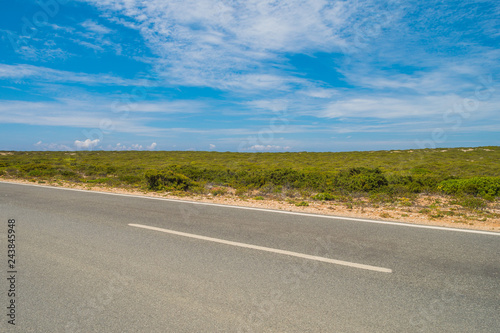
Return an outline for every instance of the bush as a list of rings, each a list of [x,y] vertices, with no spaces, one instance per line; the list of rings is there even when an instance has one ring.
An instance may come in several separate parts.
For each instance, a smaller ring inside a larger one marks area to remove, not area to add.
[[[103,177],[105,178],[89,179],[84,182],[89,183],[102,184],[107,183],[111,183],[112,181],[112,179],[107,177]]]
[[[20,171],[32,177],[42,177],[44,176],[49,177],[53,176],[58,173],[56,169],[55,169],[50,165],[43,163],[39,164],[35,163],[28,163],[30,164],[21,165],[23,166],[19,167]]]
[[[129,184],[133,184],[138,183],[143,179],[139,176],[133,175],[122,175],[118,177],[119,180]]]
[[[55,178],[76,182],[111,177],[106,183],[121,186],[140,188],[144,186],[156,190],[182,191],[186,189],[192,193],[210,193],[212,186],[235,189],[237,195],[253,195],[289,197],[311,198],[311,193],[319,193],[313,199],[343,201],[346,195],[369,195],[374,203],[397,202],[398,197],[410,197],[422,192],[433,193],[447,193],[457,196],[480,196],[491,201],[500,196],[498,188],[500,147],[484,147],[465,153],[459,148],[451,148],[446,151],[428,149],[411,151],[391,152],[307,153],[233,153],[168,151],[164,152],[104,152],[100,151],[58,152],[16,152],[0,154],[0,169],[9,177],[44,180]],[[478,163],[472,163],[463,158],[465,154]],[[496,177],[496,183],[491,180]]]
[[[500,196],[500,177],[473,177],[475,178],[461,179],[454,179],[448,180],[441,182],[437,188],[448,194],[460,195],[461,194],[467,194],[476,196],[480,196],[484,198],[489,199],[494,198]]]
[[[486,201],[480,198],[472,196],[468,195],[470,196],[465,196],[451,202],[453,204],[457,204],[462,206],[463,207],[471,209],[479,210],[483,209],[487,207],[487,205]]]
[[[335,177],[334,181],[336,186],[343,190],[347,192],[359,191],[366,192],[373,192],[379,190],[384,187],[388,185],[388,181],[382,173],[378,168],[374,169],[361,167],[357,168],[352,168],[339,172]]]
[[[192,186],[196,184],[188,177],[182,174],[172,172],[171,170],[159,171],[154,170],[146,172],[145,176],[147,184],[149,189],[154,190],[181,190],[186,191]]]
[[[59,172],[59,174],[67,178],[78,178],[78,174],[72,171],[67,170],[63,170]]]
[[[420,193],[425,191],[428,192],[433,192],[436,190],[439,183],[443,178],[437,176],[431,175],[417,175],[415,176],[410,176],[410,181],[407,186],[409,192],[414,193]]]
[[[249,189],[246,187],[241,187],[237,189],[235,193],[237,196],[241,196],[245,195],[248,191]]]
[[[222,187],[213,187],[210,192],[213,196],[224,195],[227,193],[227,189]]]
[[[336,198],[336,196],[332,194],[328,193],[319,193],[311,197],[314,199],[312,200],[326,201],[331,200],[335,200]]]
[[[391,203],[395,201],[395,199],[390,195],[386,193],[374,193],[369,196],[371,203]]]

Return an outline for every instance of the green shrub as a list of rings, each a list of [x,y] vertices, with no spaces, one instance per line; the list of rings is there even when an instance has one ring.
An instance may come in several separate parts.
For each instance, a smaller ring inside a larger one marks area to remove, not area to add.
[[[500,177],[473,177],[475,178],[461,179],[454,179],[448,180],[441,182],[437,188],[448,194],[452,194],[456,195],[465,194],[480,196],[487,199],[494,198],[500,196]]]
[[[147,184],[149,189],[154,190],[181,190],[185,191],[195,184],[190,178],[182,174],[172,172],[171,170],[159,171],[154,170],[146,172],[145,176]]]
[[[34,169],[28,172],[28,176],[35,177],[50,177],[54,176],[57,172],[56,170],[52,169]]]
[[[52,167],[53,166],[45,163],[28,163],[30,164],[25,164],[19,167],[19,170],[23,173],[31,177],[51,177],[57,174],[57,170]]]
[[[483,209],[487,207],[487,204],[485,200],[480,198],[468,195],[466,195],[450,202],[450,203],[455,204],[461,205],[463,207],[471,209],[479,210]]]
[[[20,166],[19,169],[21,171],[27,173],[34,170],[43,170],[52,169],[52,167],[51,166],[47,164],[29,163],[30,164],[25,164]]]
[[[249,189],[246,187],[241,187],[237,189],[235,193],[238,196],[242,196],[246,194],[247,194],[247,193]]]
[[[196,182],[191,186],[189,187],[189,191],[196,194],[206,194],[207,192],[207,188],[206,190],[204,182]]]
[[[59,173],[60,175],[65,177],[68,178],[78,178],[78,174],[76,172],[67,170],[61,170],[63,171],[59,171]]]
[[[210,192],[213,196],[224,195],[227,193],[227,189],[222,187],[213,187]]]
[[[295,206],[309,206],[309,204],[307,202],[303,201],[300,202],[295,204]]]
[[[372,169],[361,167],[357,168],[352,168],[339,172],[335,177],[335,185],[342,190],[349,192],[358,191],[367,192],[371,192],[379,190],[384,187],[388,185],[388,181],[382,173],[380,169]]]
[[[107,176],[107,174],[106,169],[100,166],[95,165],[91,164],[84,164],[80,165],[79,170],[85,174],[87,176],[94,176],[103,177]]]
[[[409,198],[403,197],[404,198],[400,198],[399,204],[402,206],[409,207],[413,206],[414,204]]]
[[[119,180],[129,184],[134,184],[139,183],[142,179],[142,177],[135,175],[120,175],[118,178]]]
[[[84,182],[89,183],[93,183],[100,184],[113,182],[111,178],[103,177],[105,178],[89,179]]]
[[[443,192],[455,195],[475,195],[491,201],[500,196],[489,180],[486,185],[469,180],[467,187],[462,184],[463,180],[481,177],[500,177],[500,147],[481,147],[465,153],[460,148],[440,149],[431,149],[391,152],[386,151],[370,152],[323,153],[302,152],[298,153],[237,153],[165,151],[122,152],[100,151],[58,152],[13,152],[0,154],[0,168],[10,177],[45,180],[55,177],[73,182],[110,177],[108,184],[169,190],[209,193],[211,187],[204,186],[233,187],[238,195],[256,193],[264,196],[275,194],[286,197],[310,198],[310,193],[319,193],[314,200],[330,200],[329,196],[335,193],[339,202],[348,200],[339,196],[385,194],[378,197],[372,197],[374,204],[380,202],[398,202],[397,197],[410,197],[422,192],[434,193]],[[453,178],[462,180],[453,182]]]
[[[369,198],[372,203],[391,203],[395,201],[395,200],[392,196],[387,193],[372,193]]]
[[[425,191],[428,192],[435,192],[440,181],[442,181],[441,177],[434,175],[430,175],[425,174],[421,175],[415,175],[409,177],[411,181],[406,185],[410,193],[420,193]]]
[[[282,193],[283,187],[284,186],[279,185],[273,188],[273,193],[278,194]]]
[[[19,172],[19,170],[13,167],[10,167],[6,169],[7,173],[11,174],[12,175],[17,175]]]
[[[324,201],[335,200],[337,197],[335,195],[328,193],[319,193],[311,197],[314,199],[312,200]]]
[[[108,174],[114,174],[119,170],[115,167],[108,166],[105,171]]]

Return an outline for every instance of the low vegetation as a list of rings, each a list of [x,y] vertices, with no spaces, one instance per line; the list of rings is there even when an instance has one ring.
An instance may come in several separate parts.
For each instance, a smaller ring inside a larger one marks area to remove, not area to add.
[[[374,206],[387,205],[414,206],[417,195],[425,194],[446,196],[451,204],[477,211],[484,211],[489,202],[496,202],[500,196],[500,147],[480,147],[476,148],[430,149],[418,150],[332,153],[252,153],[208,152],[145,152],[141,151],[111,152],[102,151],[56,152],[0,152],[0,176],[4,178],[20,179],[49,183],[76,183],[96,186],[119,187],[149,191],[220,196],[234,195],[242,197],[292,199],[297,206],[307,206],[309,202],[340,202],[349,207],[355,207],[357,202],[369,203]],[[446,214],[431,207],[425,207],[435,216]]]

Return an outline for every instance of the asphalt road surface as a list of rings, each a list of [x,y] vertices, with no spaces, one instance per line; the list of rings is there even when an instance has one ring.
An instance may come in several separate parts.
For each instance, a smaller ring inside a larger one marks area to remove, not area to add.
[[[500,233],[458,231],[444,228],[417,227],[400,224],[221,206],[14,184],[0,183],[0,281],[1,332],[303,332],[500,332]],[[15,264],[9,269],[8,247],[14,242]],[[15,242],[7,241],[14,232]],[[15,325],[9,324],[13,313]],[[16,219],[9,226],[8,219]]]

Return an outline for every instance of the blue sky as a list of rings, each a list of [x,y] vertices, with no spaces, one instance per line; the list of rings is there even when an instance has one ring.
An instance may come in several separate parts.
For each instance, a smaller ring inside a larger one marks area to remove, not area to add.
[[[203,150],[248,152],[267,151],[337,151],[406,149],[500,145],[500,3],[496,1],[334,1],[312,0],[269,1],[165,0],[52,0],[30,1],[18,0],[5,3],[0,15],[0,150]]]

